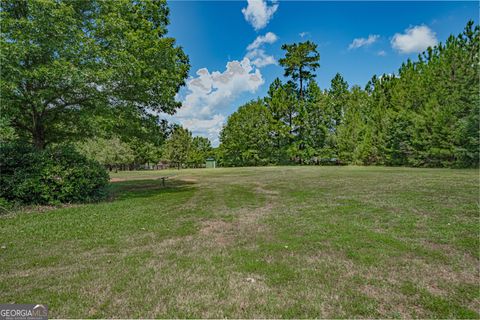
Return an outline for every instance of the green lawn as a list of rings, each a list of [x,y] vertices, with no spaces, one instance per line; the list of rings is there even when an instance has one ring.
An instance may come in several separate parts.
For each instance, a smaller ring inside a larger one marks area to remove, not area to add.
[[[259,168],[199,169],[172,171],[129,172],[112,174],[111,199],[104,203],[73,206],[59,209],[12,213],[0,217],[0,303],[47,303],[52,317],[136,318],[233,317],[237,318],[370,317],[479,318],[480,309],[479,242],[479,178],[477,170],[421,169],[368,167],[267,167]],[[157,177],[170,176],[165,188]]]

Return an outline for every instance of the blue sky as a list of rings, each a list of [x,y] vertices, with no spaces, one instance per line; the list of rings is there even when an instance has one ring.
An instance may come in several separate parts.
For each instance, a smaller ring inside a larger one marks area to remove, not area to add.
[[[218,145],[218,134],[229,115],[244,103],[252,99],[265,96],[270,83],[277,77],[283,78],[283,70],[276,61],[283,56],[281,44],[310,40],[317,44],[320,55],[320,67],[317,71],[317,81],[321,88],[328,88],[335,73],[340,72],[350,85],[356,84],[363,87],[374,74],[395,73],[403,62],[409,58],[416,59],[418,53],[429,45],[444,41],[451,34],[460,34],[469,18],[478,23],[479,2],[348,2],[292,1],[267,2],[263,0],[244,1],[169,1],[170,13],[169,35],[173,37],[189,56],[191,65],[190,77],[178,97],[184,106],[169,120],[180,123],[198,135],[209,137],[214,145]]]

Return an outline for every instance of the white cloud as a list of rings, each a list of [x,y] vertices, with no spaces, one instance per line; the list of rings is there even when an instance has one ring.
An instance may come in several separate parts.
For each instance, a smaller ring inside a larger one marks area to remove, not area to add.
[[[255,92],[264,82],[260,70],[254,69],[249,59],[245,58],[241,61],[231,61],[227,63],[225,72],[215,71],[211,73],[205,68],[197,70],[197,77],[191,78],[187,81],[187,89],[189,92],[182,102],[183,106],[177,113],[177,117],[190,117],[194,115],[199,118],[206,117],[212,114],[218,107],[227,105],[242,92]]]
[[[202,136],[206,137],[211,141],[213,146],[218,146],[219,142],[219,135],[224,123],[226,119],[224,115],[220,114],[214,114],[211,118],[207,119],[202,119],[194,118],[184,119],[180,120],[181,124],[192,132],[194,136]]]
[[[213,145],[218,145],[218,135],[226,118],[222,113],[225,108],[237,97],[244,92],[254,92],[265,82],[259,69],[254,68],[249,58],[246,57],[240,61],[235,60],[227,63],[226,68],[223,72],[216,71],[210,72],[205,68],[198,69],[195,77],[188,78],[186,86],[187,92],[185,97],[182,101],[182,106],[172,120],[180,123],[185,127],[192,131],[194,135],[199,135],[207,137],[211,140]]]
[[[248,51],[253,50],[258,48],[264,44],[271,44],[277,41],[279,39],[278,38],[275,34],[271,32],[267,32],[264,36],[257,36],[257,37],[247,48]]]
[[[430,46],[432,47],[436,45],[438,41],[437,42],[436,34],[428,27],[424,25],[416,26],[406,29],[404,34],[396,33],[391,40],[391,44],[393,48],[397,50],[401,53],[407,53],[422,52]]]
[[[372,44],[378,40],[380,36],[378,35],[369,35],[368,38],[355,38],[349,46],[349,50],[354,49],[356,49],[364,46],[368,46]]]
[[[377,55],[380,56],[385,56],[388,54],[383,50],[381,50],[377,52]]]
[[[264,44],[271,44],[277,41],[278,37],[272,32],[268,32],[263,36],[258,36],[252,43],[247,46],[247,53],[245,57],[249,59],[253,65],[259,68],[273,64],[277,64],[275,58],[271,55],[266,54],[263,48]]]
[[[247,7],[242,9],[242,12],[246,20],[253,26],[255,30],[259,30],[265,27],[268,23],[270,19],[271,19],[278,8],[278,3],[274,2],[270,7],[265,0],[247,0],[248,4]]]
[[[270,55],[267,55],[263,49],[254,49],[256,50],[248,51],[246,57],[252,60],[250,62],[258,68],[273,64],[276,64],[276,61],[274,57]]]
[[[223,72],[217,71],[211,72],[206,68],[197,69],[196,76],[187,80],[186,85],[187,92],[183,100],[178,96],[176,98],[182,102],[182,106],[173,117],[166,117],[171,121],[179,123],[190,130],[193,134],[208,137],[214,146],[219,144],[218,137],[226,118],[223,113],[226,108],[241,94],[247,92],[255,92],[264,82],[261,72],[259,68],[276,63],[274,57],[265,53],[263,45],[274,43],[278,38],[274,33],[269,32],[262,36],[258,36],[247,48],[247,52],[244,58],[240,61],[235,60],[227,63],[226,68]]]
[[[304,37],[309,35],[311,33],[307,32],[301,32],[300,34],[299,32],[299,36],[302,38],[304,38]]]

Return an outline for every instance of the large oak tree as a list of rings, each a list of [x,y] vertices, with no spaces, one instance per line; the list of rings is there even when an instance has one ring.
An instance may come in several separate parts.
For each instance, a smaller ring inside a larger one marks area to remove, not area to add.
[[[60,142],[81,136],[89,130],[91,116],[102,114],[102,110],[125,106],[136,108],[143,113],[154,111],[172,114],[181,106],[174,98],[187,76],[189,69],[189,61],[182,48],[177,46],[174,39],[166,36],[169,11],[165,1],[147,0],[3,0],[0,9],[0,23],[1,31],[0,44],[2,116],[13,127],[20,138],[28,139],[38,148],[44,148],[48,143]]]

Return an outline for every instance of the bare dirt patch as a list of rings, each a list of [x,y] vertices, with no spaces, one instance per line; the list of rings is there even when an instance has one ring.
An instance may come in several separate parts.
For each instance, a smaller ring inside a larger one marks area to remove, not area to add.
[[[205,237],[212,241],[217,245],[223,247],[227,246],[227,245],[231,244],[234,239],[235,235],[234,236],[235,231],[234,224],[230,223],[220,220],[210,220],[202,223],[201,229],[200,229],[199,233],[201,237]]]
[[[236,242],[250,238],[254,239],[261,235],[267,235],[267,225],[261,222],[261,218],[267,215],[275,207],[275,198],[279,193],[272,191],[266,189],[262,187],[255,187],[255,192],[267,195],[258,207],[242,207],[235,209],[228,208],[224,206],[218,209],[234,216],[233,219],[226,221],[222,219],[211,219],[200,222],[199,232],[192,241],[192,246],[199,247],[207,247],[213,249],[218,248],[222,249],[234,245]],[[195,196],[185,205],[189,207],[195,207],[195,204],[199,199]],[[189,182],[197,179],[186,178]],[[186,180],[184,177],[182,181]]]
[[[280,194],[279,193],[278,191],[265,189],[265,185],[257,182],[255,190],[258,193],[262,193],[266,195],[276,196]]]

